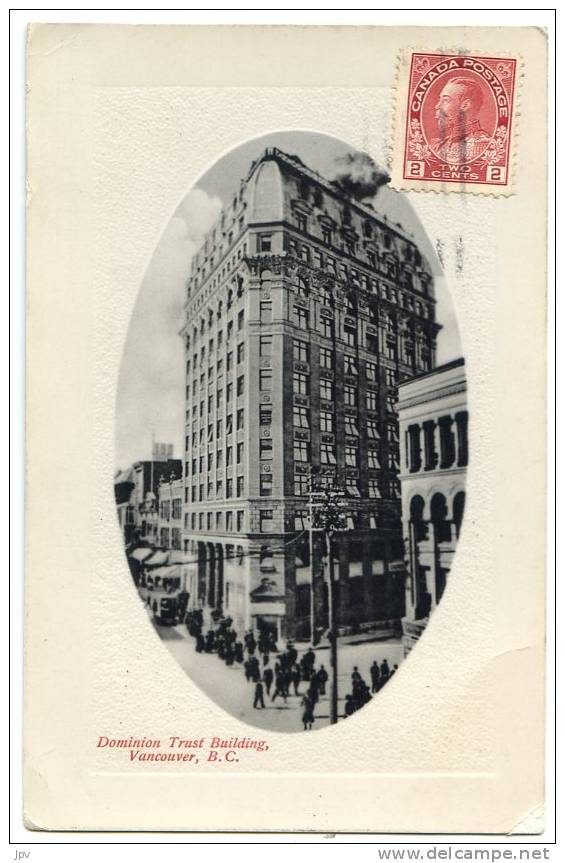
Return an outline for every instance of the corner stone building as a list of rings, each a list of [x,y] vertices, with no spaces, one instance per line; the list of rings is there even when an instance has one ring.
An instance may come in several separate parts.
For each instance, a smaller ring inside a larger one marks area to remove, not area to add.
[[[433,368],[437,331],[431,271],[414,243],[397,227],[305,166],[299,158],[269,148],[255,163],[194,257],[187,289],[183,335],[186,347],[186,408],[183,547],[188,554],[187,579],[191,607],[204,608],[205,616],[217,608],[233,618],[236,629],[270,627],[279,637],[310,638],[310,554],[308,538],[308,496],[311,467],[317,468],[316,486],[335,483],[347,491],[347,529],[335,539],[338,625],[343,633],[399,620],[404,613],[403,547],[400,507],[398,418],[396,413],[397,381]],[[314,543],[314,603],[317,626],[326,627],[327,600],[317,539]]]

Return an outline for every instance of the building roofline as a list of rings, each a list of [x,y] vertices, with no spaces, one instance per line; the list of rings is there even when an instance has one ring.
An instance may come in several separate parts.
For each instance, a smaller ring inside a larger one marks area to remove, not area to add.
[[[261,163],[273,159],[278,159],[287,165],[290,169],[308,176],[335,197],[357,208],[363,215],[376,221],[382,226],[386,228],[403,240],[417,247],[416,240],[407,230],[397,223],[389,221],[386,215],[378,213],[373,207],[344,192],[338,188],[329,180],[307,165],[297,156],[288,153],[275,146],[266,148],[262,155],[253,162],[244,182],[248,183]]]
[[[445,371],[465,365],[465,360],[463,356],[435,368],[429,371],[417,374],[399,383],[398,388],[399,390],[415,381],[432,377]]]

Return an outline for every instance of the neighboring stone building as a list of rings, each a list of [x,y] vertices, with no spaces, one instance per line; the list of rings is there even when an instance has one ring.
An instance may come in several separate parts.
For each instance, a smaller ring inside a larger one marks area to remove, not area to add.
[[[184,483],[181,474],[178,479],[169,478],[168,482],[163,476],[159,484],[158,503],[158,529],[157,534],[159,547],[163,549],[179,550],[183,548],[182,540]]]
[[[182,460],[166,457],[162,460],[138,461],[125,470],[119,472],[114,479],[114,488],[119,522],[126,546],[138,541],[145,542],[155,545],[159,545],[158,523],[159,519],[158,504],[158,493],[161,480],[169,481],[171,477],[182,478]]]
[[[406,613],[403,623],[405,651],[409,651],[427,624],[429,616],[441,598],[446,585],[462,524],[465,501],[465,482],[468,459],[468,418],[464,359],[459,359],[404,382],[399,387],[398,406],[402,447],[401,465],[402,511],[403,529],[408,566],[406,589]]]
[[[339,582],[338,623],[343,630],[402,617],[404,610],[403,548],[400,513],[399,444],[396,401],[398,381],[433,367],[437,330],[431,270],[415,244],[400,228],[379,217],[370,205],[350,198],[295,157],[270,148],[255,163],[194,257],[186,297],[184,335],[186,351],[185,513],[184,546],[198,561],[197,591],[191,590],[191,602],[209,610],[220,608],[231,615],[237,628],[268,626],[283,636],[308,637],[310,617],[309,556],[307,543],[309,468],[319,468],[318,483],[338,483],[348,492],[347,530],[335,541]],[[318,614],[324,615],[324,590],[317,566],[316,590]]]

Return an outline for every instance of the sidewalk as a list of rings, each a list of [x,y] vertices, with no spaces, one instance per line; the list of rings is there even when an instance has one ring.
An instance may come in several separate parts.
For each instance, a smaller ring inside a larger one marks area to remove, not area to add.
[[[195,640],[189,636],[184,625],[171,628],[156,625],[156,629],[170,651],[190,678],[213,701],[233,716],[253,726],[271,731],[286,732],[303,732],[301,702],[301,696],[307,685],[303,681],[299,688],[299,695],[290,694],[286,703],[279,696],[274,703],[264,693],[265,709],[253,709],[255,683],[246,681],[242,665],[227,666],[216,654],[196,653]],[[360,644],[345,644],[341,638],[338,644],[338,712],[343,719],[345,695],[351,692],[351,673],[355,665],[370,687],[370,666],[375,659],[380,663],[385,657],[391,666],[402,663],[403,651],[400,639],[374,642],[365,641]],[[316,704],[314,729],[330,725],[328,694]],[[327,648],[316,648],[316,668],[323,664],[330,674],[329,652]],[[295,644],[299,653],[304,653],[308,645]],[[344,638],[355,639],[355,635]],[[388,685],[394,685],[394,678]]]

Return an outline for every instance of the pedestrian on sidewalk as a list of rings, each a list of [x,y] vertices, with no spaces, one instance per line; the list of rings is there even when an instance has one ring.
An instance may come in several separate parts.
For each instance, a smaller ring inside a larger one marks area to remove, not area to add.
[[[275,679],[275,689],[271,700],[273,703],[278,695],[282,696],[286,704],[287,700],[287,696],[285,692],[283,675],[280,672]]]
[[[328,674],[323,664],[322,664],[316,675],[317,684],[320,695],[326,695],[326,684],[328,680]]]
[[[302,698],[301,704],[303,712],[302,713],[302,721],[304,726],[304,730],[311,730],[315,718],[314,715],[314,707],[308,695],[306,693]]]
[[[299,687],[301,680],[301,674],[300,669],[298,665],[294,665],[292,672],[292,681],[294,688],[295,695],[298,696],[299,694]]]
[[[257,682],[255,686],[253,708],[258,709],[259,707],[264,709],[265,707],[263,695],[263,686],[261,682]]]
[[[372,681],[371,692],[374,693],[378,693],[380,686],[380,671],[379,666],[376,659],[370,667],[371,683]]]
[[[270,695],[270,689],[273,682],[274,676],[273,669],[268,666],[263,670],[263,680],[265,684],[266,691],[268,696]]]

